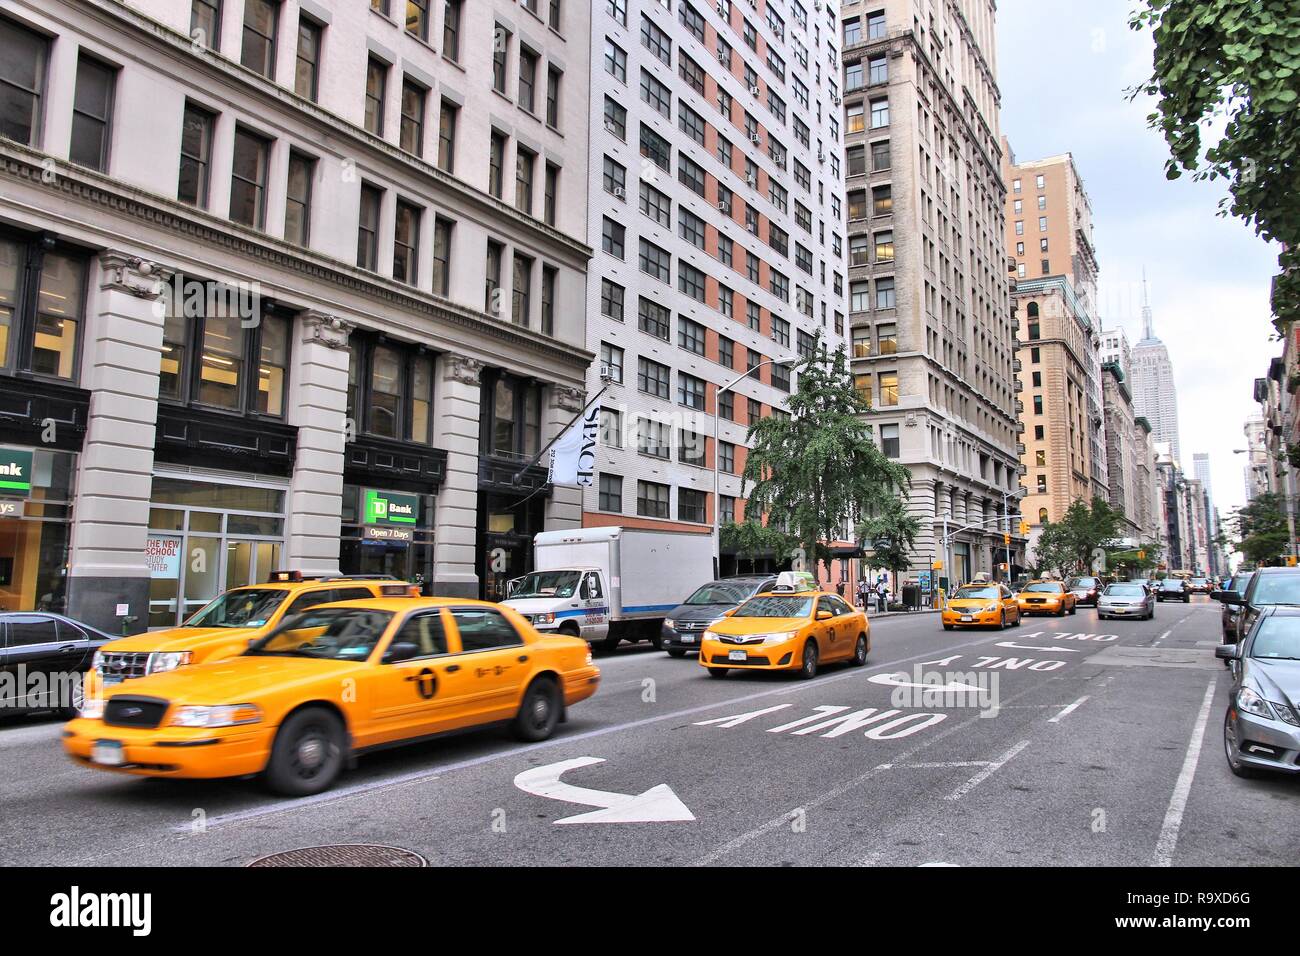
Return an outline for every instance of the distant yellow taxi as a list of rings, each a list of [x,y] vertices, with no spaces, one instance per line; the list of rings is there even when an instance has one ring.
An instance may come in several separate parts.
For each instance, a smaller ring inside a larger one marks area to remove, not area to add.
[[[1049,614],[1060,616],[1067,614],[1075,615],[1077,599],[1065,586],[1063,582],[1051,580],[1038,580],[1029,582],[1017,596],[1017,603],[1022,614]]]
[[[306,577],[297,571],[276,571],[267,583],[240,587],[224,592],[189,618],[183,626],[142,633],[104,644],[94,657],[84,682],[87,696],[97,695],[103,687],[188,665],[219,660],[244,652],[252,641],[270,633],[285,617],[319,604],[369,598],[419,596],[417,586],[390,578]]]
[[[821,663],[844,661],[856,666],[865,665],[870,649],[870,630],[865,614],[835,595],[813,590],[785,591],[774,590],[762,593],[748,600],[708,629],[702,638],[698,660],[712,678],[723,678],[732,669],[797,671],[802,679],[814,678]]]
[[[294,797],[326,790],[353,756],[371,749],[479,725],[509,721],[515,736],[530,742],[548,738],[571,705],[595,694],[600,675],[585,640],[561,635],[542,635],[513,610],[486,602],[445,598],[363,599],[318,606],[291,616],[237,657],[156,674],[107,688],[102,697],[88,697],[81,715],[64,726],[65,752],[82,765],[150,777],[213,778],[262,774],[273,791]]]
[[[1017,600],[1010,590],[1000,583],[973,583],[959,587],[951,596],[941,614],[942,625],[945,630],[961,627],[990,626],[1001,628],[1021,624],[1021,612]]]

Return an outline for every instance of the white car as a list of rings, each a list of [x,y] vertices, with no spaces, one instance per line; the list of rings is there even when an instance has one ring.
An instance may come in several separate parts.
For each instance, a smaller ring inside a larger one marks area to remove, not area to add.
[[[1097,598],[1097,611],[1099,619],[1129,617],[1148,620],[1154,618],[1156,597],[1148,588],[1139,583],[1109,583]]]

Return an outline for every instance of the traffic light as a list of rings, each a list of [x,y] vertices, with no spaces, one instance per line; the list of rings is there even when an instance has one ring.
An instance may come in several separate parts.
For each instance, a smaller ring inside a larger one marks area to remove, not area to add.
[[[1297,567],[1297,557],[1294,555],[1289,555],[1287,558],[1287,567]]]
[[[1139,550],[1137,553],[1137,558],[1140,560],[1145,560],[1146,556],[1146,552],[1143,550]]]
[[[1028,535],[1029,531],[1029,524],[1025,521],[1020,521],[1020,534],[1023,536]]]
[[[1009,533],[1004,534],[1004,545],[1010,545],[1011,537]]]

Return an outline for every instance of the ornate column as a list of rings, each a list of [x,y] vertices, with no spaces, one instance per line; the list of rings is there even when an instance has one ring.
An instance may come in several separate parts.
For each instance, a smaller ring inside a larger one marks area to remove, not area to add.
[[[562,385],[552,385],[547,390],[547,398],[542,438],[543,444],[555,437],[585,406],[587,398],[585,391]],[[553,488],[551,497],[547,501],[545,511],[545,530],[555,530],[581,527],[584,489],[579,487],[561,486]],[[539,464],[546,466],[550,458],[544,455]]]
[[[345,441],[350,433],[345,411],[349,360],[348,339],[354,325],[335,316],[309,310],[297,318],[288,421],[298,428],[296,458],[287,501],[288,528],[283,566],[314,574],[338,574]]]
[[[478,597],[479,579],[476,559],[478,504],[478,474],[480,439],[481,361],[458,354],[446,354],[439,359],[436,379],[434,444],[448,453],[446,480],[436,497],[433,594],[463,597]]]
[[[86,436],[78,464],[69,564],[68,605],[70,616],[117,634],[123,627],[118,608],[124,604],[127,616],[136,617],[129,630],[137,632],[147,628],[150,573],[145,554],[152,483],[160,365],[165,309],[160,297],[174,272],[154,263],[112,249],[99,254],[99,279],[91,314],[87,314],[81,384],[91,392]]]

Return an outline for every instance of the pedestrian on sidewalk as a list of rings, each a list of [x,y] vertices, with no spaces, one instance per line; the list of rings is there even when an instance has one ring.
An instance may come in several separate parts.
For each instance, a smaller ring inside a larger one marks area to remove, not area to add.
[[[876,587],[876,591],[878,610],[883,613],[888,610],[889,589],[883,576],[878,582]]]
[[[865,612],[868,608],[868,596],[870,592],[870,587],[865,577],[859,580],[857,588],[857,603]]]

